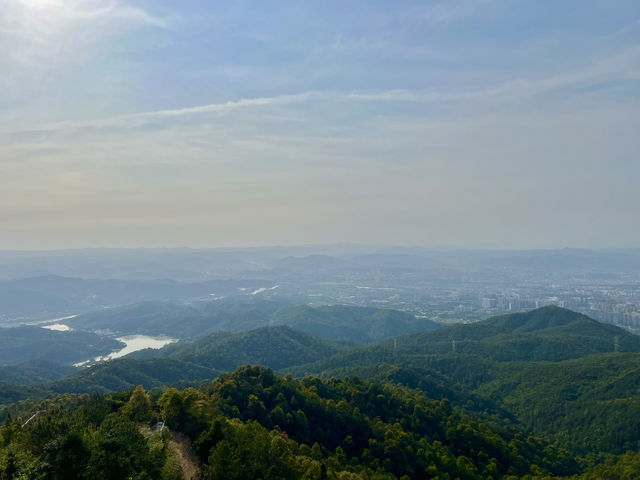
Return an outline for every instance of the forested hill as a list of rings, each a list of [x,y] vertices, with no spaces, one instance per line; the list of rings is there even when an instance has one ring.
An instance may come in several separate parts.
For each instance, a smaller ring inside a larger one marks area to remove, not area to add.
[[[559,361],[599,353],[618,352],[640,352],[640,337],[615,326],[598,322],[584,315],[560,307],[548,306],[528,312],[495,317],[472,324],[463,324],[440,328],[436,330],[401,336],[367,347],[345,352],[329,360],[311,366],[303,371],[318,372],[348,366],[360,366],[364,364],[395,363],[414,358],[418,355],[473,355],[485,360],[504,361]]]
[[[272,315],[280,309],[286,307],[287,303],[264,300],[240,301],[232,299],[224,299],[216,301],[200,302],[189,305],[155,301],[139,303],[90,312],[68,320],[67,324],[74,328],[91,331],[105,329],[122,334],[166,335],[184,340],[194,340],[215,331],[237,332],[246,331],[267,325]]]
[[[556,361],[581,357],[591,354],[613,352],[617,347],[620,352],[640,352],[640,337],[615,326],[598,322],[584,315],[554,306],[548,306],[528,312],[495,317],[474,324],[458,325],[436,331],[401,337],[396,341],[396,349],[400,348],[403,352],[420,354],[431,353],[441,354],[446,353],[469,354],[499,361],[537,361],[541,360]],[[387,342],[380,345],[382,349],[390,349],[391,343]]]
[[[231,374],[225,374],[206,389],[165,390],[161,396],[152,398],[141,388],[108,396],[54,397],[4,424],[0,429],[0,468],[3,478],[51,478],[82,479],[151,478],[169,480],[182,478],[171,432],[181,432],[191,439],[205,479],[243,480],[259,477],[266,480],[375,479],[380,480],[436,478],[490,479],[536,477],[579,473],[579,464],[565,452],[555,449],[538,439],[470,417],[444,401],[435,401],[407,389],[358,380],[324,381],[314,378],[299,380],[275,376],[271,371],[257,367],[243,367]],[[162,418],[170,429],[156,434],[147,427]]]
[[[631,448],[635,450],[640,433],[640,370],[639,337],[611,325],[603,324],[577,313],[555,307],[546,307],[526,313],[497,317],[475,324],[448,327],[435,331],[400,337],[371,346],[341,352],[329,359],[288,369],[297,375],[316,374],[325,378],[357,375],[366,378],[386,379],[421,390],[436,398],[448,397],[453,403],[479,413],[495,411],[496,406],[505,410],[529,430],[576,452],[605,451],[619,453]],[[455,354],[451,347],[455,339]],[[614,353],[616,342],[619,352]]]
[[[395,310],[369,307],[359,307],[343,305],[312,307],[302,305],[280,310],[273,316],[273,324],[286,325],[325,338],[330,338],[338,340],[349,340],[361,343],[379,341],[383,339],[400,335],[441,328],[442,324]]]
[[[640,362],[636,337],[615,327],[598,323],[580,314],[557,308],[543,308],[529,313],[498,317],[472,325],[461,325],[400,337],[367,347],[352,347],[347,344],[324,339],[284,326],[265,327],[242,333],[215,333],[192,343],[175,344],[158,351],[147,351],[101,364],[42,386],[17,387],[4,384],[0,400],[5,403],[27,398],[37,398],[55,392],[88,393],[130,389],[138,384],[150,389],[158,387],[196,385],[245,364],[259,364],[301,376],[311,373],[323,378],[356,376],[413,388],[434,399],[443,399],[471,414],[517,424],[537,435],[579,454],[600,451],[619,453],[634,446],[640,435],[640,397],[638,393]],[[46,372],[47,364],[24,364],[25,372]],[[12,382],[16,375],[5,372],[5,381]],[[452,331],[455,335],[456,352],[452,352]],[[612,353],[615,340],[621,353]]]
[[[144,352],[154,357],[160,355],[223,370],[230,371],[243,364],[258,364],[278,369],[313,361],[317,359],[328,358],[338,352],[346,349],[350,345],[320,338],[316,336],[285,326],[275,326],[273,327],[264,327],[241,333],[214,333],[192,343],[171,345],[157,352],[150,351]]]
[[[99,336],[93,333],[76,331],[66,332],[54,331],[34,326],[22,326],[9,328],[0,328],[0,366],[12,365],[36,360],[56,363],[64,365],[70,365],[76,362],[80,362],[93,357],[107,354],[116,349],[122,348],[123,344],[115,339]]]
[[[243,364],[257,364],[278,369],[282,369],[320,359],[328,358],[338,352],[347,348],[344,344],[319,338],[312,335],[283,326],[277,327],[265,327],[242,333],[214,333],[192,343],[170,345],[158,351],[150,350],[126,357],[99,364],[55,382],[43,385],[43,391],[82,393],[103,392],[127,389],[137,385],[142,385],[147,388],[210,380],[218,376],[221,372],[233,370]]]
[[[75,373],[77,369],[71,366],[65,366],[43,360],[32,360],[15,365],[0,367],[0,382],[4,382],[16,384],[36,385],[59,379]]]
[[[182,305],[160,302],[148,302],[92,312],[70,319],[65,322],[76,329],[93,331],[98,330],[107,330],[123,334],[167,335],[185,340],[193,340],[217,331],[242,332],[265,326],[285,325],[324,338],[365,343],[370,343],[403,334],[439,328],[441,324],[425,319],[420,319],[410,314],[390,309],[341,305],[316,307],[291,305],[283,302],[257,299],[239,301],[233,298]]]

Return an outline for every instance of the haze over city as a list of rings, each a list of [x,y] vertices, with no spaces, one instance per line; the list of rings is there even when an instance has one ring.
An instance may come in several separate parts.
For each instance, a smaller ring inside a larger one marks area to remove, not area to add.
[[[0,11],[0,249],[49,249],[106,246],[189,246],[200,247],[350,243],[503,248],[636,247],[640,242],[640,225],[637,221],[640,130],[640,5],[636,2],[561,2],[521,2],[516,9],[505,1],[389,2],[239,2],[229,3],[67,0],[1,0]]]

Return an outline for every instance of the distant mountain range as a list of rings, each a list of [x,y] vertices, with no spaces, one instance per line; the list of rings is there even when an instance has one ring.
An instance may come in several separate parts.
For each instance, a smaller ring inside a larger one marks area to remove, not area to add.
[[[18,387],[14,385],[20,376],[0,370],[0,382],[5,380],[0,400],[5,402],[33,398],[53,393],[125,390],[138,385],[150,388],[172,385],[195,385],[245,364],[258,364],[298,376],[312,374],[327,378],[356,377],[397,384],[419,390],[434,399],[444,399],[472,414],[520,426],[577,453],[599,450],[618,453],[632,447],[640,431],[640,338],[622,329],[595,321],[583,315],[556,307],[545,307],[530,312],[496,317],[473,324],[451,326],[399,336],[369,345],[320,338],[285,325],[277,325],[236,333],[214,333],[193,342],[173,344],[158,350],[148,350],[92,367],[46,384]],[[393,313],[337,307],[308,310],[304,307],[280,309],[271,304],[273,312],[288,312],[290,323],[304,325],[321,320],[328,329],[337,322],[357,322],[383,315],[383,319],[395,318]],[[19,367],[27,374],[46,375],[47,365],[25,364]]]
[[[566,270],[635,271],[640,267],[640,249],[588,249],[568,248],[551,250],[494,250],[356,245],[313,245],[315,246],[209,249],[176,248],[162,249],[90,249],[47,251],[0,251],[0,280],[54,275],[68,277],[146,281],[167,278],[185,282],[199,282],[273,270],[312,269],[371,267],[376,268],[384,267],[418,269],[431,268],[435,266],[464,266],[471,269],[481,267]]]
[[[212,298],[266,296],[291,303],[303,303],[314,297],[321,304],[346,303],[361,305],[370,304],[360,297],[351,302],[339,290],[326,285],[380,285],[381,277],[392,278],[403,294],[411,293],[411,286],[401,282],[405,275],[416,275],[423,283],[435,278],[461,285],[472,275],[487,281],[495,281],[495,275],[569,275],[605,276],[638,271],[640,267],[640,249],[602,250],[571,249],[551,250],[457,250],[391,247],[341,246],[318,247],[210,250],[184,249],[106,249],[40,252],[0,252],[0,322],[16,321],[27,318],[38,319],[84,313],[101,308],[153,301],[190,302]]]
[[[615,348],[622,352],[640,352],[640,337],[616,326],[601,323],[581,314],[555,306],[548,306],[528,312],[500,316],[470,324],[462,324],[445,327],[438,330],[401,336],[368,347],[346,352],[321,364],[316,365],[306,373],[312,373],[352,364],[359,365],[366,363],[398,362],[423,356],[444,355],[473,355],[485,361],[490,360],[501,362],[514,361],[556,361],[582,357],[590,354],[614,352]]]
[[[442,324],[394,310],[369,307],[360,307],[340,305],[315,307],[305,306],[293,306],[283,302],[263,300],[241,301],[233,299],[224,299],[219,301],[194,303],[188,306],[155,302],[150,302],[93,312],[70,319],[65,322],[74,328],[88,330],[108,330],[123,334],[166,335],[183,339],[194,339],[216,331],[237,332],[246,331],[264,326],[286,325],[325,338],[363,343],[368,343],[403,334],[440,328]]]
[[[43,318],[82,313],[100,308],[118,306],[140,302],[159,301],[165,302],[204,299],[210,299],[212,295],[221,296],[237,294],[243,290],[256,289],[264,285],[264,281],[246,280],[213,280],[195,283],[189,283],[166,279],[158,280],[102,280],[62,277],[54,275],[48,275],[0,282],[0,315],[9,318],[24,317]]]

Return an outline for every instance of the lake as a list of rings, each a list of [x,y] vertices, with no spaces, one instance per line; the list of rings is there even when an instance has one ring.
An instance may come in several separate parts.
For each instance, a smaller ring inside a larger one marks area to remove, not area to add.
[[[75,367],[88,366],[98,362],[119,358],[139,350],[148,349],[159,349],[169,344],[177,342],[178,340],[174,338],[164,337],[155,337],[144,335],[130,335],[128,336],[118,337],[117,340],[125,344],[124,347],[107,355],[95,357],[95,358],[74,364]]]

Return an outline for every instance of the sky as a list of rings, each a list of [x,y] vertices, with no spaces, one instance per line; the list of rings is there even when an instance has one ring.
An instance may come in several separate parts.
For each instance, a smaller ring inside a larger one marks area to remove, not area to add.
[[[252,1],[0,0],[0,249],[48,249],[90,247],[204,247],[349,243],[497,248],[640,247],[640,3],[636,1],[475,0],[421,1]]]

